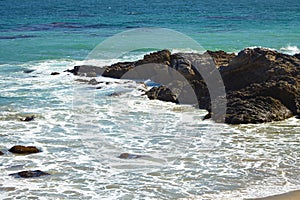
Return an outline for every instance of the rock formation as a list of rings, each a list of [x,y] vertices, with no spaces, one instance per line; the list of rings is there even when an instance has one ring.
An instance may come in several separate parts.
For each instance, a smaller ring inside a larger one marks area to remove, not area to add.
[[[42,152],[36,147],[32,146],[26,146],[16,145],[9,149],[9,152],[17,154],[30,154]]]
[[[14,177],[17,178],[35,178],[37,177],[50,175],[50,174],[39,170],[35,170],[31,171],[32,170],[28,171],[22,171],[17,173],[9,174],[9,175]]]
[[[153,81],[160,80],[164,77],[166,80],[159,82],[162,86],[151,88],[146,94],[151,99],[156,99],[178,103],[193,103],[193,100],[184,101],[181,99],[187,99],[190,93],[187,93],[187,86],[191,86],[195,94],[199,108],[208,110],[213,118],[220,113],[213,113],[212,101],[217,105],[218,99],[214,93],[208,89],[211,84],[221,85],[225,86],[226,95],[226,109],[225,122],[230,124],[253,123],[259,123],[282,120],[286,119],[292,116],[299,116],[300,112],[300,58],[299,54],[293,56],[280,53],[272,50],[261,48],[247,48],[238,53],[238,55],[230,54],[223,51],[208,51],[203,54],[189,53],[180,53],[172,54],[167,50],[160,51],[147,55],[141,60],[134,62],[128,62],[118,63],[101,68],[93,66],[75,66],[73,70],[66,70],[76,75],[91,75],[96,76],[100,75],[115,78],[120,78],[126,76],[131,71],[137,71],[138,66],[150,64],[159,66],[161,71],[157,70],[155,66],[152,71],[144,67],[142,72],[135,72],[138,76],[147,74],[151,77]],[[180,73],[188,84],[171,74],[172,70]],[[159,73],[163,70],[172,76],[159,76]],[[214,80],[214,73],[220,74],[221,80]],[[208,67],[214,65],[213,69]],[[225,97],[220,96],[221,99]]]

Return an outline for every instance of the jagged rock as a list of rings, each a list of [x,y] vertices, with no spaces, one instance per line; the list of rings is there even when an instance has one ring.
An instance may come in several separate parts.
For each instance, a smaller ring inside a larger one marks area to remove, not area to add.
[[[150,90],[146,92],[146,96],[147,95],[149,99],[156,99],[169,102],[178,103],[178,100],[175,94],[173,94],[171,90],[165,86],[160,86],[158,87],[154,87],[150,89]]]
[[[249,116],[243,120],[239,120],[239,123],[246,123],[265,122],[282,120],[297,114],[300,112],[300,61],[294,57],[266,49],[257,48],[255,49],[246,49],[240,52],[229,64],[229,66],[220,69],[227,92],[227,97],[228,101],[227,108],[227,113],[239,115],[242,111],[244,115],[247,111]],[[225,120],[229,123],[232,122],[231,117]]]
[[[147,64],[152,63],[160,63],[169,64],[170,62],[170,56],[171,54],[169,50],[164,50],[156,52],[144,56],[144,59],[134,62],[121,62],[108,66],[102,67],[104,66],[98,66],[86,65],[76,66],[72,69],[71,70],[67,70],[64,72],[69,72],[74,74],[75,75],[82,75],[90,77],[98,76],[102,75],[101,76],[113,78],[121,78],[125,73],[139,65]]]
[[[224,66],[228,66],[229,62],[236,56],[234,53],[226,53],[226,52],[221,50],[217,51],[213,51],[207,50],[207,52],[213,59],[217,67]]]
[[[171,52],[168,50],[163,50],[155,52],[145,55],[143,59],[136,62],[135,61],[135,66],[141,65],[144,64],[155,63],[159,63],[169,65],[170,61]]]
[[[30,154],[42,152],[36,147],[34,146],[25,146],[17,145],[15,146],[14,146],[10,149],[8,150],[12,153],[21,154]]]
[[[266,97],[259,96],[254,98],[244,99],[236,98],[234,97],[229,99],[227,111],[226,116],[225,122],[229,124],[234,124],[255,123],[261,123],[275,121],[283,120],[292,116],[292,112],[283,105],[280,101],[268,96]]]
[[[59,75],[61,73],[57,72],[53,72],[49,75]]]
[[[17,178],[35,178],[37,177],[50,175],[50,174],[39,170],[35,170],[31,171],[32,170],[28,171],[22,171],[17,173],[9,174],[9,175],[14,177]]]
[[[105,67],[105,69],[103,73],[101,75],[105,77],[116,78],[120,78],[127,72],[135,67],[135,64],[132,62],[124,62],[120,63],[117,63],[107,67]]]
[[[72,71],[74,74],[95,72],[98,75],[102,75],[115,78],[120,78],[129,71],[139,65],[153,63],[158,63],[163,71],[163,75],[154,72],[144,68],[144,73],[137,73],[137,75],[148,75],[150,72],[153,81],[161,84],[162,86],[152,88],[145,94],[151,99],[156,99],[178,103],[186,103],[181,99],[185,99],[192,94],[186,91],[187,86],[185,81],[193,88],[198,102],[199,108],[208,110],[213,117],[215,115],[224,116],[220,113],[211,112],[216,105],[217,100],[210,97],[212,95],[208,89],[211,84],[216,84],[210,89],[217,90],[225,87],[227,102],[227,110],[225,122],[230,124],[249,123],[259,123],[280,120],[293,116],[299,116],[300,112],[300,53],[293,56],[283,54],[272,50],[261,48],[248,48],[236,54],[229,54],[223,51],[208,51],[204,54],[188,53],[178,53],[173,55],[167,50],[157,52],[144,56],[144,59],[134,62],[119,63],[103,68],[98,68],[89,66],[76,66]],[[179,80],[180,76],[170,73],[169,67],[176,71],[184,78]],[[220,75],[220,80],[215,80],[216,73]],[[225,98],[220,89],[220,99]],[[214,106],[212,107],[212,102],[214,102]]]

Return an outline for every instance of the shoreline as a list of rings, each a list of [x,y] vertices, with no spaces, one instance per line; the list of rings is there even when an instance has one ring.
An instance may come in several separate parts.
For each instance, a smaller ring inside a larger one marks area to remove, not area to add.
[[[274,195],[266,197],[250,199],[245,199],[248,200],[299,200],[300,198],[300,190],[295,190],[293,191],[292,191],[281,194]]]

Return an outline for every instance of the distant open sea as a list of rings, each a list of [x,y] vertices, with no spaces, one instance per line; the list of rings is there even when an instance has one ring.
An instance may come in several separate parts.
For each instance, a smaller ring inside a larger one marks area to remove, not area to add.
[[[164,1],[160,0],[82,0],[78,1],[66,0],[28,0],[0,1],[0,8],[0,150],[5,153],[0,158],[0,199],[160,199],[241,199],[267,196],[300,188],[300,135],[299,119],[292,118],[285,121],[256,125],[235,125],[217,124],[211,121],[201,121],[207,112],[189,106],[150,100],[141,95],[141,84],[135,82],[96,77],[101,84],[95,86],[80,82],[63,71],[83,62],[91,50],[104,40],[120,32],[136,28],[153,27],[171,29],[182,33],[192,38],[207,50],[222,50],[236,53],[245,48],[256,46],[270,48],[288,54],[300,53],[300,0],[232,0],[228,1],[206,0],[193,0],[189,1],[175,0]],[[34,155],[18,156],[10,153],[6,150],[16,144],[38,146],[43,152]],[[51,176],[32,179],[16,179],[8,175],[23,170],[36,170],[47,171]],[[94,108],[79,110],[73,102],[77,94],[92,94],[95,100]],[[118,155],[125,152],[147,155],[144,159],[119,160]],[[92,115],[92,121],[87,120],[82,124],[77,124],[75,118],[81,114]],[[137,53],[130,54],[125,58],[132,60],[149,52],[149,48]],[[33,114],[37,118],[31,122],[21,122],[19,118]],[[54,71],[61,73],[56,76],[49,76]],[[112,61],[126,61],[121,58]],[[187,115],[190,120],[183,120]]]
[[[99,43],[108,37],[125,30],[141,27],[156,27],[167,28],[184,33],[199,42],[205,49],[216,50],[221,49],[226,51],[235,52],[247,47],[260,46],[278,49],[284,48],[293,51],[299,51],[300,19],[300,2],[293,0],[233,0],[220,2],[216,0],[204,1],[205,0],[183,1],[176,0],[168,1],[162,1],[154,0],[150,1],[142,0],[119,1],[113,0],[81,0],[76,2],[72,1],[46,1],[40,2],[32,0],[26,1],[18,0],[14,1],[0,1],[1,16],[0,23],[0,63],[21,62],[39,60],[68,58],[73,59],[82,59]]]

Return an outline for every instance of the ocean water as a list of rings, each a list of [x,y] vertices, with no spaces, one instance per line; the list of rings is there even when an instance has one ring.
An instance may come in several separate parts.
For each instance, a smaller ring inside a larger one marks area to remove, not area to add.
[[[260,197],[288,191],[300,188],[300,162],[299,119],[292,118],[282,122],[276,122],[257,125],[227,125],[201,120],[207,112],[189,106],[149,100],[142,95],[145,85],[134,81],[96,77],[99,85],[91,85],[82,82],[91,78],[75,77],[63,71],[77,65],[85,63],[85,59],[98,44],[120,32],[145,27],[160,27],[180,32],[196,41],[205,49],[235,52],[247,47],[262,46],[290,54],[300,53],[300,2],[287,0],[261,1],[232,0],[223,2],[217,1],[147,1],[143,0],[123,1],[94,0],[70,1],[17,1],[0,1],[0,88],[0,150],[5,153],[0,159],[0,199],[185,199],[239,199]],[[38,146],[43,152],[34,155],[18,156],[10,153],[6,150],[16,144]],[[52,176],[30,179],[16,179],[8,175],[19,171],[39,169],[48,172]],[[145,48],[111,60],[102,60],[103,64],[140,58],[152,49]],[[117,157],[125,152],[146,156],[139,159],[122,160]],[[35,115],[36,119],[30,123],[22,122],[18,119],[28,115]],[[61,72],[56,76],[49,76],[54,71]],[[176,52],[187,49],[170,49]]]

